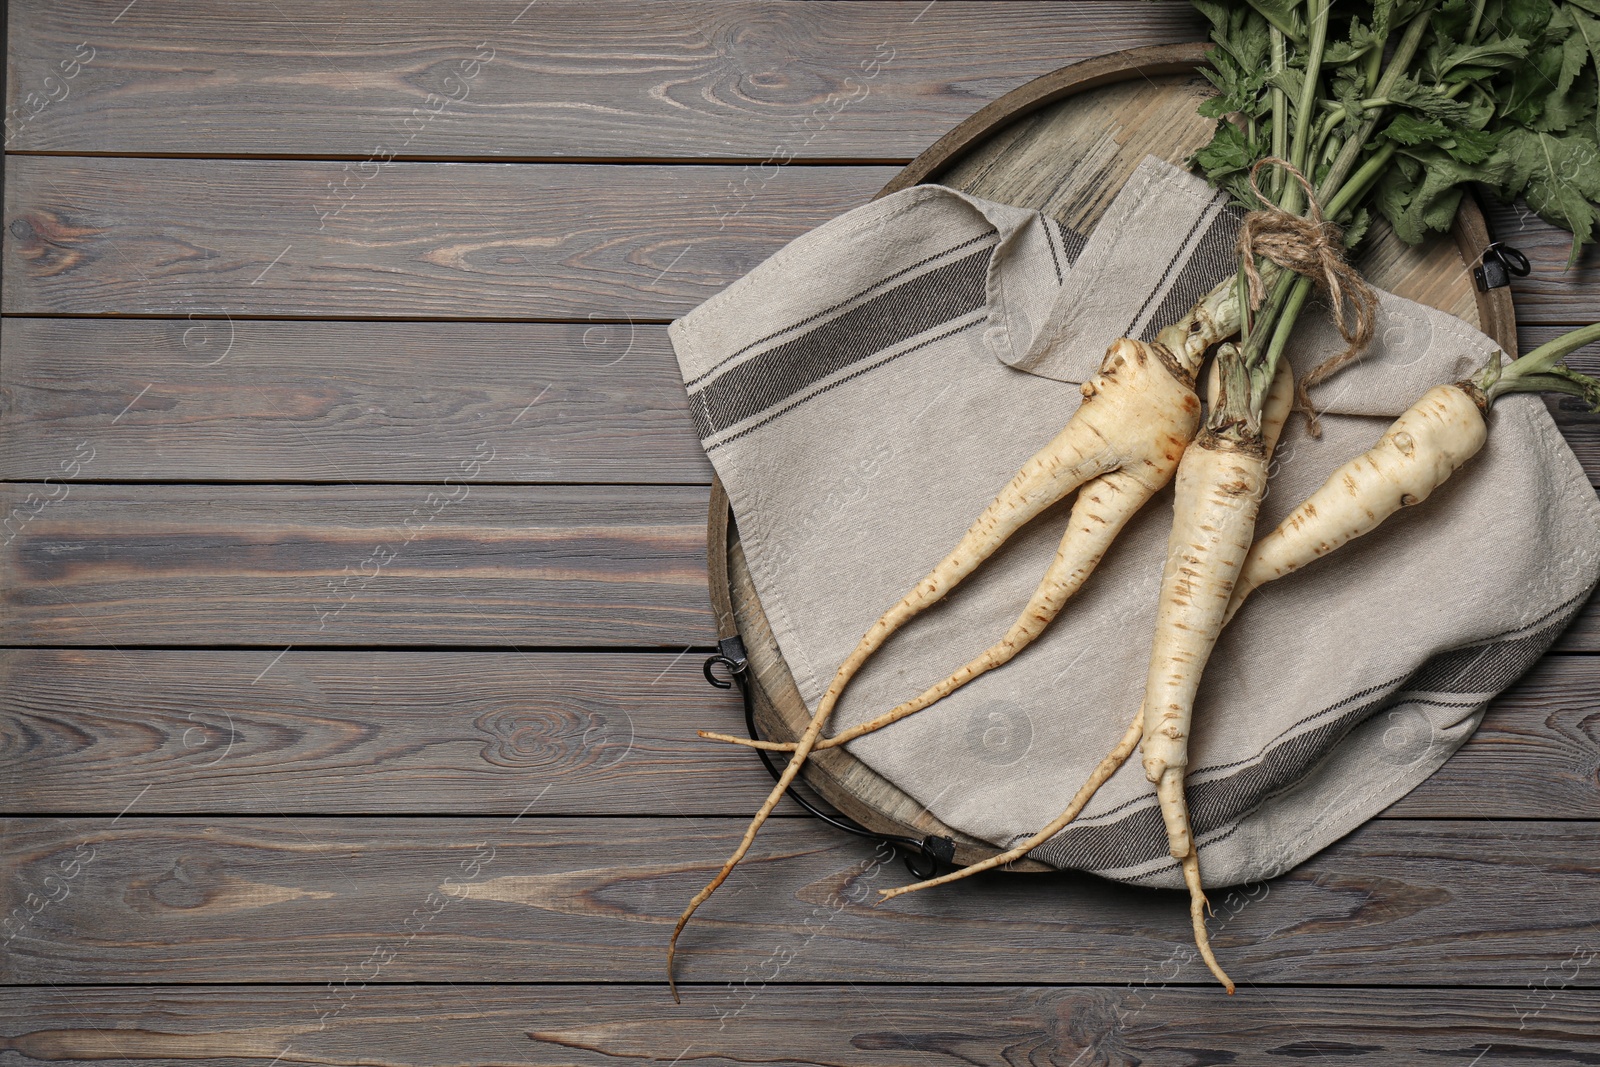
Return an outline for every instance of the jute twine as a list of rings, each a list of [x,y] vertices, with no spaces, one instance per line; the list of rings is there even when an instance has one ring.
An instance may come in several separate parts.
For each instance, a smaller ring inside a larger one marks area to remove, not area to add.
[[[1252,190],[1266,207],[1246,214],[1235,246],[1243,261],[1251,309],[1259,309],[1267,294],[1254,262],[1257,255],[1312,280],[1326,291],[1336,327],[1348,346],[1342,353],[1325,360],[1296,382],[1296,409],[1306,414],[1308,432],[1319,437],[1321,429],[1307,391],[1359,358],[1371,342],[1378,303],[1377,294],[1345,259],[1342,230],[1325,219],[1310,182],[1292,163],[1277,157],[1265,157],[1252,167],[1249,178]],[[1258,170],[1269,164],[1284,168],[1304,189],[1309,207],[1307,216],[1294,215],[1272,204],[1256,185]]]

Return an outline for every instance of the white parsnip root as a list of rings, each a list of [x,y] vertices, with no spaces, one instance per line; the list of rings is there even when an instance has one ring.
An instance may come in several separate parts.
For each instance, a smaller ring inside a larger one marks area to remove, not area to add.
[[[1010,535],[1088,480],[1115,470],[1170,461],[1182,454],[1201,407],[1192,385],[1192,373],[1157,346],[1121,338],[1109,348],[1099,374],[1084,386],[1084,402],[1061,432],[1026,464],[972,525],[953,551],[872,627],[836,673],[780,777],[735,850],[712,881],[693,898],[677,923],[669,945],[668,968],[670,982],[677,938],[696,909],[719,887],[752,846],[756,834],[802,767],[850,678],[898,627],[939,600],[997,550]]]
[[[1592,411],[1600,411],[1600,381],[1569,369],[1563,362],[1572,352],[1600,340],[1600,323],[1570,331],[1503,367],[1500,352],[1470,379],[1433,387],[1397,419],[1371,449],[1341,466],[1271,532],[1254,544],[1233,593],[1227,616],[1231,617],[1256,588],[1293,572],[1370,532],[1402,508],[1421,503],[1484,447],[1488,434],[1487,412],[1499,397],[1513,393],[1560,392],[1576,397]]]
[[[1141,464],[1147,470],[1123,469],[1104,474],[1081,487],[1053,562],[1026,606],[1002,638],[970,662],[910,700],[877,717],[817,742],[816,749],[833,748],[889,725],[930,706],[985,673],[1007,663],[1042,634],[1072,596],[1082,587],[1118,534],[1141,507],[1169,481],[1177,465],[1178,455],[1162,456],[1160,465],[1145,459]],[[772,751],[794,751],[797,743],[764,741],[701,730],[699,736]],[[1189,434],[1199,425],[1196,411]]]
[[[1484,393],[1469,383],[1435,386],[1394,422],[1375,447],[1336,469],[1325,483],[1253,546],[1233,591],[1227,615],[1230,619],[1253,591],[1269,582],[1285,576],[1369,532],[1404,507],[1420,503],[1481,449],[1487,438]]]
[[[1178,465],[1176,460],[1142,470],[1121,470],[1090,481],[1081,488],[1054,561],[1028,603],[1004,636],[973,660],[912,699],[875,718],[817,742],[815,749],[832,748],[890,725],[933,704],[991,670],[1004,665],[1038,638],[1085,582],[1121,530],[1149,498],[1169,482]],[[1294,378],[1287,363],[1281,363],[1264,405],[1261,430],[1263,443],[1269,454],[1278,440],[1294,403]],[[797,743],[755,740],[701,730],[699,736],[772,751],[793,751]],[[1207,380],[1208,403],[1215,404],[1219,386],[1214,373]],[[1011,861],[1007,859],[954,873],[961,877]],[[894,891],[892,895],[922,889],[935,882],[923,882]],[[1025,851],[1051,836],[1051,830]],[[1061,822],[1057,829],[1071,821],[1070,817]]]
[[[1061,831],[1077,817],[1101,787],[1123,764],[1138,745],[1144,730],[1144,710],[1142,704],[1126,734],[1093,771],[1065,810],[1037,833],[1010,849],[977,863],[936,878],[879,892],[884,900],[956,881],[1021,859]],[[1287,363],[1281,363],[1264,404],[1262,423],[1262,443],[1269,457],[1279,439],[1294,403],[1295,393],[1293,375]],[[1208,403],[1215,405],[1218,393],[1216,376],[1208,378]]]
[[[1199,951],[1211,971],[1231,993],[1234,986],[1214,957],[1205,928],[1206,899],[1200,887],[1198,857],[1183,790],[1196,692],[1210,654],[1218,638],[1234,584],[1252,544],[1257,511],[1265,490],[1268,458],[1259,442],[1241,442],[1203,431],[1182,459],[1175,483],[1174,523],[1158,606],[1156,630],[1145,687],[1142,763],[1148,781],[1154,782],[1172,856],[1180,861],[1191,896],[1191,918]]]
[[[1179,465],[1175,488],[1174,521],[1164,572],[1144,703],[1125,737],[1099,765],[1065,811],[1033,837],[989,860],[932,880],[882,892],[885,899],[962,878],[1018,859],[1067,826],[1140,743],[1146,777],[1154,783],[1171,853],[1179,861],[1191,899],[1190,913],[1196,944],[1208,968],[1231,993],[1235,987],[1214,956],[1205,927],[1207,903],[1201,884],[1198,853],[1191,828],[1183,788],[1195,694],[1207,659],[1221,631],[1232,586],[1250,548],[1257,508],[1265,492],[1268,458],[1266,443],[1242,444],[1202,431]]]
[[[1226,625],[1255,587],[1289,574],[1369,532],[1401,509],[1424,501],[1482,448],[1487,438],[1486,410],[1495,396],[1508,392],[1553,389],[1573,393],[1600,410],[1600,384],[1558,365],[1565,354],[1600,338],[1600,325],[1572,332],[1504,369],[1496,359],[1473,380],[1434,387],[1396,420],[1373,448],[1336,469],[1323,485],[1250,549],[1234,583],[1222,624]],[[1143,706],[1132,727],[1059,817],[1032,837],[990,859],[932,880],[881,892],[885,899],[949,882],[1020,859],[1066,827],[1086,805],[1096,789],[1117,770],[1146,730],[1164,725],[1159,717],[1146,722]],[[1179,773],[1169,764],[1157,765],[1157,792],[1173,853],[1179,857],[1191,898],[1191,917],[1199,947],[1210,968],[1232,990],[1211,953],[1204,929],[1205,900]],[[1262,442],[1269,457],[1282,428],[1293,394],[1282,362],[1263,408]],[[1209,527],[1209,515],[1191,510],[1190,517]],[[1208,404],[1217,405],[1217,390],[1208,391]],[[1154,747],[1177,743],[1171,736]],[[1180,499],[1187,487],[1180,481]]]
[[[670,940],[667,961],[669,984],[677,999],[673,970],[677,938],[696,910],[724,881],[753,844],[756,835],[802,767],[845,688],[867,659],[905,622],[938,601],[988,558],[1017,530],[1088,481],[1110,473],[1171,467],[1184,452],[1198,423],[1200,401],[1194,390],[1194,374],[1209,346],[1238,329],[1239,299],[1231,280],[1215,287],[1181,320],[1161,331],[1154,344],[1123,338],[1109,346],[1098,374],[1082,387],[1084,401],[1060,433],[1025,464],[966,532],[955,549],[869,630],[839,668],[772,791],[757,812],[735,850],[708,885],[693,897],[676,924]]]

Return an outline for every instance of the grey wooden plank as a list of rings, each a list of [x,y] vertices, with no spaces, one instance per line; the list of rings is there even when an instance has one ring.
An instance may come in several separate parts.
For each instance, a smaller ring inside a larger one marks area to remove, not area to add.
[[[7,145],[12,150],[123,153],[326,155],[362,159],[377,146],[402,157],[641,157],[774,159],[909,158],[982,104],[1060,65],[1125,47],[1196,39],[1200,22],[1186,3],[941,2],[937,4],[696,2],[652,6],[540,2],[537,9],[486,0],[459,0],[444,7],[419,0],[387,2],[380,16],[301,0],[276,0],[271,7],[197,7],[168,0],[143,0],[126,12],[91,0],[61,0],[48,4],[16,4],[11,21]]]
[[[1593,483],[1600,486],[1600,413],[1589,412],[1578,398],[1551,394],[1546,401],[1561,431]],[[1526,353],[1568,332],[1572,326],[1526,326],[1519,329],[1519,352]],[[1574,353],[1566,359],[1569,365],[1583,373],[1600,377],[1600,346],[1590,346]]]
[[[789,240],[871,197],[895,172],[888,166],[767,167],[756,179],[730,166],[613,166],[541,164],[394,163],[351,192],[337,216],[323,200],[337,163],[13,156],[7,158],[4,309],[12,313],[418,318],[666,319],[680,315],[745,273]],[[1600,321],[1600,298],[1588,282],[1597,252],[1586,253],[1586,269],[1566,270],[1567,236],[1516,207],[1489,207],[1492,232],[1527,250],[1534,272],[1514,286],[1519,321],[1532,325]]]
[[[1589,245],[1574,266],[1568,267],[1572,235],[1539,219],[1521,200],[1507,205],[1487,197],[1483,202],[1491,236],[1526,253],[1533,271],[1526,278],[1514,279],[1512,289],[1519,323],[1524,325],[1583,324],[1600,321],[1600,286],[1596,286],[1596,269],[1600,264],[1600,249]]]
[[[507,427],[492,480],[503,482],[709,483],[712,472],[690,424],[680,373],[664,327],[658,325],[272,321],[182,318],[145,320],[11,317],[0,322],[0,478],[59,478],[86,449],[94,453],[82,476],[96,480],[343,481],[435,482],[455,472],[486,426]],[[1550,402],[1558,424],[1593,480],[1600,484],[1600,417],[1559,396]],[[1525,350],[1562,332],[1559,327],[1529,326],[1522,331]],[[1600,373],[1600,357],[1582,351],[1572,363],[1588,373]]]
[[[536,806],[522,818],[379,819],[140,817],[162,805],[153,789],[128,799],[132,811],[117,818],[10,819],[5,825],[3,915],[14,916],[0,980],[13,983],[272,982],[290,973],[303,982],[535,981],[659,981],[668,934],[682,906],[729,854],[745,826],[744,818],[545,818]],[[875,889],[903,883],[907,875],[887,852],[808,819],[769,823],[745,864],[689,927],[680,945],[679,977],[697,982],[739,981],[781,957],[787,982],[1137,982],[1165,965],[1184,981],[1205,981],[1189,941],[1186,896],[1113,885],[1087,876],[996,873],[874,907]],[[1600,824],[1482,821],[1374,821],[1274,883],[1213,893],[1212,940],[1233,977],[1244,984],[1521,986],[1538,981],[1593,936],[1600,881],[1592,862],[1600,843]],[[1600,971],[1590,967],[1573,978],[1574,987],[1594,988]]]
[[[63,481],[0,485],[0,588],[5,588],[7,611],[0,619],[0,643],[22,645],[205,647],[211,645],[297,646],[652,647],[679,648],[713,643],[704,554],[707,490],[697,486],[505,486],[486,484],[497,456],[494,432],[461,458],[465,472],[440,486],[294,486],[112,485]],[[1568,652],[1600,650],[1600,601],[1592,599],[1557,645]]]
[[[1593,1065],[1600,1042],[1600,993],[1566,986],[1566,976],[1594,954],[1581,952],[1572,961],[1560,960],[1536,988],[1511,990],[1243,988],[1230,1000],[1216,990],[1168,984],[1159,972],[1127,986],[791,986],[764,982],[767,968],[744,985],[690,987],[678,1006],[657,986],[364,987],[336,999],[324,988],[29,988],[11,991],[0,1046],[30,1062],[126,1064],[154,1059],[200,1067],[223,1067],[245,1060],[335,1064],[378,1062],[395,1067],[475,1067],[479,1064],[597,1067],[625,1062],[689,1062],[714,1067],[757,1062],[775,1067],[929,1067],[1015,1067],[1019,1064],[1099,1064],[1192,1067],[1196,1064],[1324,1062],[1399,1065],[1442,1063]]]
[[[697,739],[695,727],[727,728],[740,717],[738,694],[709,687],[699,671],[706,654],[432,653],[13,650],[0,652],[0,705],[11,739],[0,762],[0,791],[7,811],[116,811],[148,784],[165,810],[216,813],[444,812],[517,815],[537,796],[541,813],[646,815],[662,811],[727,814],[755,809],[773,783],[752,752]]]
[[[677,649],[713,642],[704,560],[706,495],[704,487],[509,487],[475,483],[493,477],[498,431],[486,428],[449,482],[438,486],[199,486],[74,484],[0,485],[0,585],[6,597],[0,644],[205,646],[231,643],[275,647],[353,644],[662,647]]]
[[[795,236],[869,199],[895,172],[879,166],[773,168],[756,179],[733,166],[611,166],[568,164],[394,163],[340,200],[329,200],[328,183],[342,181],[337,163],[18,156],[6,157],[3,310],[13,313],[330,317],[666,320],[682,314],[744,274]]]
[[[665,327],[617,323],[548,324],[264,321],[189,318],[144,320],[12,317],[0,321],[0,478],[60,478],[78,455],[94,454],[82,475],[95,480],[348,481],[434,482],[459,472],[459,463],[493,426],[498,451],[490,477],[497,482],[710,482],[711,470],[689,419],[684,389]]]
[[[207,814],[517,814],[537,795],[541,814],[734,816],[755,810],[772,784],[753,753],[697,739],[700,727],[734,732],[743,728],[737,695],[707,687],[699,671],[703,653],[487,653],[255,652],[41,649],[0,651],[0,716],[8,736],[0,757],[0,794],[9,813],[115,812],[148,785],[165,812]],[[1462,750],[1383,817],[1600,818],[1600,657],[1551,656],[1491,707],[1482,726]]]

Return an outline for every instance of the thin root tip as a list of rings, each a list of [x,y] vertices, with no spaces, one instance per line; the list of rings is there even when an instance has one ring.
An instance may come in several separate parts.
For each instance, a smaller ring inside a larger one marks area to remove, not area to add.
[[[675,983],[675,960],[676,944],[694,909],[691,905],[680,917],[669,940],[666,962],[667,980],[675,1002],[680,1002]]]
[[[707,730],[698,730],[698,736],[703,739],[742,746],[755,749],[774,749],[776,746],[740,737]]]

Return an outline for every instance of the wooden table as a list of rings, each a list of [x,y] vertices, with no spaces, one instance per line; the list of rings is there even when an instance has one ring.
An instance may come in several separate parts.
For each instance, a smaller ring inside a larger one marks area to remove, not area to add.
[[[1199,33],[1183,3],[451,3],[393,0],[367,8],[278,0],[198,7],[161,0],[10,3],[0,376],[1,784],[6,800],[0,1067],[14,1063],[805,1064],[1600,1063],[1600,610],[1592,608],[1441,772],[1380,818],[1287,876],[1223,900],[1213,938],[1242,990],[1227,1001],[1188,957],[1183,898],[1068,875],[994,876],[872,909],[856,902],[905,872],[785,804],[747,862],[690,929],[676,1007],[663,987],[663,946],[680,907],[729,851],[770,781],[749,754],[696,742],[693,728],[734,726],[738,706],[699,677],[712,635],[703,558],[709,467],[694,437],[664,326],[803,231],[869,198],[903,163],[985,101],[1068,60]],[[1498,206],[1490,223],[1535,265],[1514,289],[1525,347],[1600,316],[1600,255],[1565,271],[1567,239],[1518,206]],[[1568,438],[1600,482],[1600,420],[1554,404]]]

